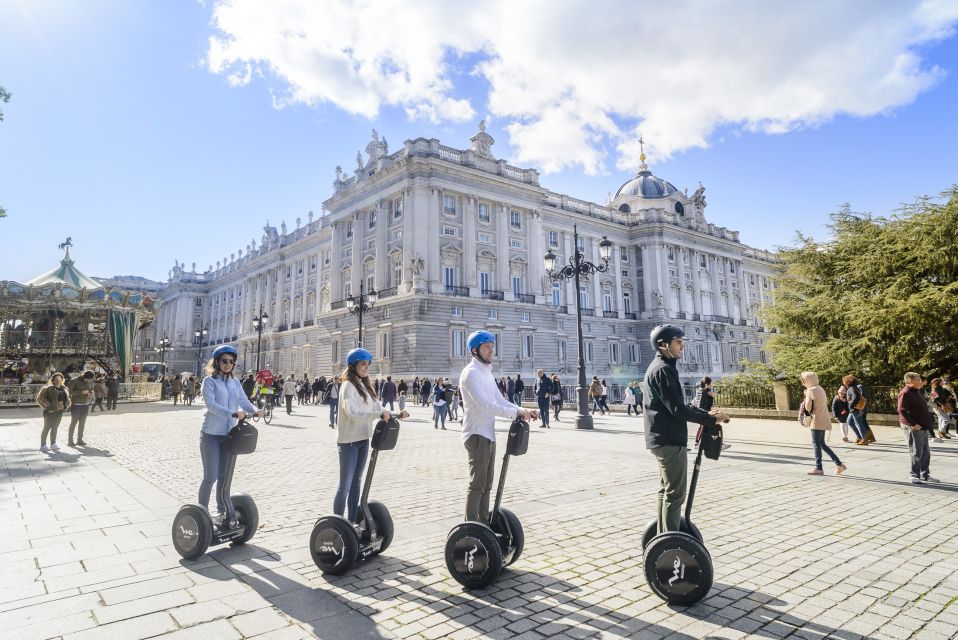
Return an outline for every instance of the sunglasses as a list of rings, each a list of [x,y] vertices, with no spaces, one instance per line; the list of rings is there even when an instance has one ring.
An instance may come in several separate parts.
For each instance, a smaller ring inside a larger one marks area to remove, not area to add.
[[[219,362],[224,365],[231,365],[235,364],[235,360],[233,359],[220,359]]]

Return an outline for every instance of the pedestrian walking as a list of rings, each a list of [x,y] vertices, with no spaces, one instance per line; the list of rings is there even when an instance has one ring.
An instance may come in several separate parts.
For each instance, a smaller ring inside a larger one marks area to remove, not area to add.
[[[106,381],[107,391],[107,410],[115,410],[117,405],[120,385],[118,378],[116,374],[111,374]]]
[[[90,413],[94,412],[98,406],[101,412],[105,411],[103,403],[107,395],[107,388],[103,376],[96,376],[94,383],[94,404],[91,406]]]
[[[292,402],[293,398],[296,393],[296,384],[291,374],[283,383],[282,390],[286,404],[286,410],[288,415],[292,415]]]
[[[441,420],[441,429],[446,430],[445,423],[448,409],[445,397],[445,391],[442,378],[437,378],[433,390],[433,398],[432,402],[433,406],[434,428],[438,429]]]
[[[513,404],[521,407],[523,399],[523,394],[525,387],[525,382],[521,379],[521,374],[517,374],[514,386],[514,392],[515,396],[512,400]]]
[[[447,398],[449,406],[449,418],[454,421],[459,420],[459,409],[461,398],[460,392],[458,388],[450,388],[451,393],[447,393]]]
[[[601,393],[600,400],[603,408],[606,413],[612,413],[608,405],[608,386],[606,380],[602,379],[600,382],[601,388]]]
[[[944,386],[942,378],[933,378],[930,384],[931,390],[930,397],[933,409],[938,421],[938,428],[936,434],[938,440],[952,439],[948,434],[952,420],[952,414],[955,409],[955,396]]]
[[[553,411],[553,417],[556,421],[560,421],[559,415],[563,405],[562,392],[562,388],[559,377],[556,373],[553,373],[551,378],[553,385],[553,392],[551,398],[551,404]]]
[[[635,411],[635,415],[638,416],[639,414],[637,402],[638,402],[634,389],[635,382],[633,381],[626,386],[624,393],[624,402],[627,407],[627,415],[632,415],[633,410]]]
[[[420,402],[423,407],[428,406],[430,399],[432,395],[432,390],[433,386],[428,379],[424,378],[421,384],[420,395]]]
[[[842,432],[842,438],[843,442],[850,442],[848,435],[849,431],[848,419],[849,415],[849,409],[846,394],[846,388],[843,384],[838,389],[832,401],[832,414],[840,424]]]
[[[407,399],[405,390],[399,394],[398,403],[399,408],[401,412],[405,410]]]
[[[57,430],[62,419],[64,413],[70,406],[69,392],[64,384],[64,375],[58,372],[54,372],[46,385],[42,387],[36,397],[36,402],[42,408],[43,422],[43,428],[41,434],[41,444],[40,451],[45,453],[51,450],[59,452],[60,448],[57,442]],[[49,438],[50,446],[46,446]]]
[[[222,482],[226,475],[231,456],[227,449],[228,435],[231,429],[249,413],[262,417],[263,411],[255,408],[247,397],[238,379],[232,376],[238,354],[236,348],[228,344],[215,348],[205,370],[206,376],[202,384],[202,391],[205,407],[199,443],[203,474],[198,493],[198,503],[208,510],[212,486],[216,484],[216,502],[217,514],[213,518],[215,526],[222,526],[226,517],[226,492]]]
[[[595,412],[598,409],[602,415],[605,415],[605,411],[601,403],[602,386],[597,377],[598,376],[593,376],[592,380],[589,386],[588,394],[591,399],[593,404],[591,412],[593,416]]]
[[[313,404],[320,404],[323,393],[325,389],[325,377],[316,377],[311,385],[312,400]]]
[[[409,388],[407,384],[404,379],[400,379],[397,385],[397,394],[404,394],[408,392]]]
[[[511,419],[519,417],[525,420],[535,420],[538,412],[524,409],[506,400],[499,389],[492,373],[495,337],[491,332],[477,331],[470,335],[466,343],[473,357],[460,374],[459,385],[463,395],[464,415],[462,425],[462,441],[468,455],[470,478],[465,509],[465,521],[488,522],[490,493],[493,481],[496,444],[495,417]]]
[[[394,404],[397,397],[397,385],[391,380],[391,376],[387,376],[386,381],[381,386],[380,391],[380,395],[383,407],[386,407],[388,402],[390,411],[395,411],[395,407]]]
[[[691,402],[692,406],[699,408],[707,412],[712,410],[715,394],[712,385],[712,380],[709,376],[705,376],[697,383],[696,392]]]
[[[864,446],[876,442],[874,435],[867,422],[867,418],[869,399],[867,388],[853,375],[849,374],[844,376],[842,380],[843,384],[846,388],[846,396],[850,411],[848,422],[856,432],[859,438],[854,444]]]
[[[368,456],[370,439],[376,422],[380,419],[388,421],[393,414],[379,404],[374,386],[370,382],[368,370],[372,360],[372,354],[364,348],[350,350],[346,357],[347,366],[342,375],[344,381],[339,398],[340,412],[340,426],[337,436],[337,445],[339,456],[339,482],[334,499],[333,510],[336,515],[345,516],[350,523],[358,523],[361,480]],[[407,417],[406,412],[400,412],[399,418]]]
[[[897,403],[899,422],[908,445],[911,463],[910,480],[912,484],[937,483],[940,481],[930,475],[930,458],[929,435],[934,429],[935,421],[929,409],[928,404],[921,390],[925,384],[919,373],[907,372],[904,376],[904,387],[900,390]]]
[[[549,424],[551,399],[553,391],[552,381],[545,373],[543,369],[536,370],[536,380],[534,384],[534,391],[536,398],[538,409],[542,422],[539,428],[550,428]]]
[[[728,420],[728,416],[716,410],[707,413],[698,408],[687,405],[676,365],[684,350],[684,332],[678,325],[658,325],[650,334],[650,342],[656,353],[646,372],[644,381],[648,392],[648,402],[643,403],[645,441],[659,468],[660,484],[657,500],[657,533],[680,530],[681,510],[685,501],[687,482],[687,467],[688,421],[701,424],[707,428]]]
[[[825,441],[825,434],[831,430],[832,426],[827,396],[824,390],[819,384],[818,376],[815,372],[807,371],[801,374],[800,379],[802,384],[805,388],[804,398],[800,408],[799,417],[800,424],[809,428],[811,432],[815,463],[815,467],[807,472],[808,475],[823,475],[822,456],[823,451],[830,457],[836,467],[836,476],[841,474],[848,469]]]
[[[329,428],[335,428],[338,420],[339,402],[339,395],[341,380],[340,376],[334,376],[327,385],[323,401],[324,403],[329,405]]]
[[[68,446],[72,447],[79,446],[87,446],[83,438],[85,423],[89,412],[90,402],[94,394],[94,371],[86,371],[82,375],[71,380],[67,385],[70,397],[71,420],[68,435]],[[74,433],[78,426],[78,437],[74,442]]]
[[[171,383],[171,388],[174,405],[179,404],[183,390],[183,383],[181,377],[177,375],[172,378]]]

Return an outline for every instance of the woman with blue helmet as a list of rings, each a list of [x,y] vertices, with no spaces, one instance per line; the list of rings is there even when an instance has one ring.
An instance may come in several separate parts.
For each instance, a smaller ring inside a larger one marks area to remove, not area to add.
[[[360,485],[369,450],[369,443],[375,423],[381,418],[388,421],[392,414],[380,405],[373,385],[369,378],[369,366],[372,360],[372,353],[360,347],[352,350],[347,355],[347,368],[341,375],[343,382],[339,394],[339,428],[337,440],[340,466],[339,485],[335,494],[333,510],[336,515],[342,516],[346,510],[349,522],[356,523],[360,496]],[[398,417],[403,418],[409,414],[402,410]]]
[[[512,419],[518,416],[526,420],[536,420],[539,412],[524,409],[506,400],[497,386],[492,370],[495,336],[487,331],[477,331],[468,336],[467,345],[473,358],[462,371],[459,382],[463,403],[462,440],[468,455],[470,474],[470,482],[467,497],[465,515],[466,520],[484,522],[489,518],[489,500],[493,478],[496,441],[494,425],[496,417]]]
[[[215,524],[222,525],[226,510],[225,497],[221,491],[221,479],[225,477],[229,456],[223,449],[229,430],[250,412],[262,417],[263,411],[255,408],[248,399],[239,381],[233,374],[238,353],[232,345],[222,345],[214,350],[205,371],[206,375],[202,383],[201,391],[206,408],[204,414],[200,440],[200,450],[203,467],[203,478],[199,490],[198,503],[208,509],[211,490],[215,481],[217,487],[216,502],[218,515],[213,518]]]

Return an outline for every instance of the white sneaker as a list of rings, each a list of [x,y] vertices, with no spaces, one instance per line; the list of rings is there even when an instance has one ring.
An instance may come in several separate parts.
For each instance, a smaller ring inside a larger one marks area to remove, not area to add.
[[[927,476],[923,478],[924,483],[925,482],[932,483],[939,483],[942,482],[938,479],[931,476]]]
[[[44,453],[46,453],[50,451],[49,447],[46,445],[42,445],[39,450]]]
[[[60,450],[60,446],[56,443],[52,443],[51,447],[50,448],[54,451],[58,451]]]
[[[916,477],[911,477],[910,479],[911,483],[917,485],[922,484],[922,480],[920,478]]]

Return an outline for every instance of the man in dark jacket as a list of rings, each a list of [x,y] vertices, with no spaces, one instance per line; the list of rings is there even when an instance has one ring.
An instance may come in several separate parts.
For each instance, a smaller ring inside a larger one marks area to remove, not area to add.
[[[550,410],[551,396],[554,392],[552,382],[550,378],[546,376],[543,369],[539,369],[536,373],[537,379],[535,385],[535,392],[540,415],[542,422],[539,428],[550,428],[549,420],[550,416]]]
[[[911,459],[910,479],[912,484],[922,484],[923,482],[938,483],[939,480],[931,476],[929,470],[930,463],[929,434],[934,428],[935,421],[928,407],[927,401],[921,390],[925,383],[917,372],[909,372],[904,375],[905,385],[899,393],[897,405],[900,425],[905,433]]]
[[[646,446],[656,459],[659,466],[661,482],[657,502],[658,534],[667,531],[680,531],[681,510],[685,500],[687,481],[687,468],[688,420],[710,427],[719,422],[728,422],[728,416],[716,410],[709,412],[687,405],[676,366],[684,348],[684,331],[676,325],[657,326],[650,334],[650,341],[657,354],[647,369],[644,380],[648,392],[643,404]]]
[[[245,394],[250,401],[252,399],[252,395],[255,389],[256,385],[254,376],[250,373],[244,377],[241,385]]]
[[[380,396],[382,401],[382,405],[384,408],[388,402],[391,413],[394,411],[394,403],[397,398],[397,388],[395,383],[391,381],[391,376],[387,376],[386,381],[381,386]]]
[[[116,374],[112,374],[106,381],[107,389],[107,410],[115,410],[117,404],[120,386],[120,384]]]
[[[521,406],[523,394],[525,383],[521,378],[521,374],[517,374],[514,387],[514,392],[515,396],[512,401],[518,406]]]

